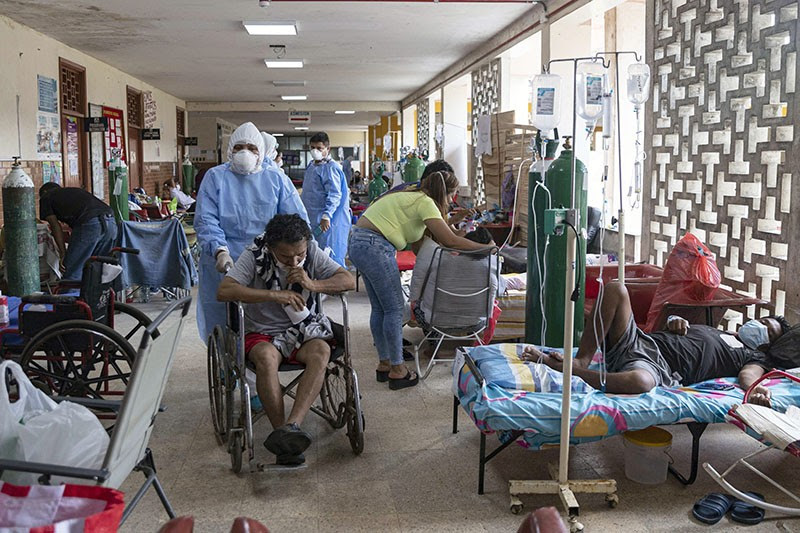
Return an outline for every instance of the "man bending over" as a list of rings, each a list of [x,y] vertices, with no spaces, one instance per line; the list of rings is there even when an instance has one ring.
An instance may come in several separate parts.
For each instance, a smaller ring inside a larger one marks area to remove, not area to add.
[[[220,301],[240,301],[245,303],[245,355],[255,366],[257,392],[274,429],[264,443],[265,447],[277,456],[277,465],[299,465],[305,461],[303,453],[311,443],[311,436],[299,428],[321,388],[331,351],[329,342],[333,337],[330,321],[316,307],[316,293],[335,293],[352,290],[355,285],[353,277],[319,248],[312,238],[308,224],[298,215],[275,215],[265,229],[241,255],[218,288],[217,297]],[[290,414],[286,417],[278,370],[281,362],[296,362],[305,366]]]
[[[598,316],[595,326],[605,337],[604,355],[608,373],[606,377],[605,393],[634,394],[646,392],[657,386],[689,385],[714,378],[737,377],[741,388],[747,389],[767,371],[775,367],[788,368],[800,365],[800,327],[791,328],[783,317],[773,316],[747,321],[735,335],[704,325],[691,324],[681,317],[669,317],[666,331],[645,334],[635,324],[627,290],[623,284],[612,282],[605,287],[600,313],[603,329]],[[600,374],[587,368],[600,343],[591,324],[584,329],[572,372],[594,388],[601,389]],[[527,347],[522,358],[531,361],[539,361],[558,371],[562,371],[563,357],[558,353],[544,353],[533,347]],[[752,403],[770,405],[770,391],[760,385],[750,396]],[[595,320],[595,309],[591,315]]]

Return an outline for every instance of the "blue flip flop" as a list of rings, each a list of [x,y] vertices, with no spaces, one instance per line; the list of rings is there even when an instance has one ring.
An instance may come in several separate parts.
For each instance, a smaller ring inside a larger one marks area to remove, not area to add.
[[[746,502],[737,499],[733,504],[731,508],[731,520],[748,525],[753,525],[761,523],[765,516],[765,510],[761,508]],[[758,500],[764,501],[764,495],[754,492],[746,492],[744,493]]]
[[[732,507],[737,500],[733,497],[729,495],[721,493],[711,493],[698,500],[694,505],[692,511],[693,516],[700,522],[711,525],[718,523]]]

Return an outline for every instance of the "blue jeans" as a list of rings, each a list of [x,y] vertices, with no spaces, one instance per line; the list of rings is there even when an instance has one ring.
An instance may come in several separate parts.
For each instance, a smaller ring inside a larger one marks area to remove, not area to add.
[[[370,327],[380,361],[389,360],[392,365],[403,365],[402,338],[404,300],[396,258],[396,248],[377,232],[353,226],[348,241],[348,248],[350,259],[363,278],[371,304]]]
[[[112,247],[116,246],[117,234],[117,226],[112,214],[97,217],[93,217],[72,228],[69,245],[64,260],[65,272],[63,276],[63,280],[81,280],[83,266],[90,256],[109,255]]]

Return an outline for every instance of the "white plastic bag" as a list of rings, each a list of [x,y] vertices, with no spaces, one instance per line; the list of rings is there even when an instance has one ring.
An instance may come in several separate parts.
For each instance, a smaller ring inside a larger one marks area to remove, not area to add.
[[[58,405],[42,391],[33,386],[18,364],[12,361],[3,361],[0,365],[0,458],[9,459],[20,459],[17,449],[19,430],[22,426],[21,422],[24,416],[47,411],[54,409]],[[9,398],[6,376],[9,371],[18,385],[18,400],[12,403]]]
[[[9,450],[10,456],[4,453],[0,456],[21,461],[47,463],[82,468],[101,468],[110,439],[97,417],[86,408],[73,402],[64,401],[60,403],[55,402],[33,386],[18,364],[7,360],[0,365],[0,375],[4,375],[5,369],[9,368],[20,387],[20,402],[10,403],[4,381],[0,386],[0,427],[5,441],[6,429],[15,436],[15,444],[1,450]],[[39,475],[8,472],[2,476],[4,480],[17,484],[36,485]],[[51,483],[58,483],[73,480],[53,477]]]

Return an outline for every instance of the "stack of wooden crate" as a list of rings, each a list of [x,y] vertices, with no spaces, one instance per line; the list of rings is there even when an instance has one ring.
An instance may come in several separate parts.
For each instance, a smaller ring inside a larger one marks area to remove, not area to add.
[[[531,142],[537,131],[535,127],[515,123],[515,113],[511,111],[491,115],[491,134],[493,151],[491,155],[483,155],[482,161],[486,200],[484,208],[491,209],[494,204],[500,205],[505,177],[510,172],[515,183],[519,175],[521,166],[520,188],[515,209],[515,218],[514,225],[518,228],[511,242],[521,240],[524,246],[527,233],[527,176],[530,165],[531,154],[529,149]]]

